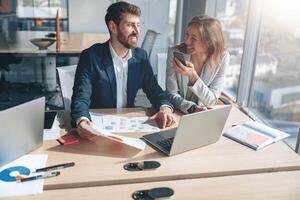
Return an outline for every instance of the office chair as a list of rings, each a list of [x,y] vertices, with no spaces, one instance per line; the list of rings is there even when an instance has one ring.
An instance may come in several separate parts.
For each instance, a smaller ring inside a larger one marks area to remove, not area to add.
[[[11,101],[12,99],[10,95],[9,89],[10,85],[8,81],[6,81],[6,78],[5,73],[10,71],[9,66],[11,64],[18,64],[21,62],[22,58],[23,57],[16,57],[15,55],[8,53],[3,53],[5,54],[0,54],[0,76],[1,74],[0,83],[0,93],[4,93],[6,95],[1,95],[1,97],[6,97],[0,100],[5,101]]]
[[[157,81],[161,88],[164,90],[166,89],[166,76],[167,60],[167,53],[158,53],[157,56],[157,71],[158,69],[157,76]]]
[[[156,40],[157,36],[159,33],[153,30],[148,29],[145,36],[143,41],[141,47],[142,48],[145,50],[146,50],[148,57],[150,58],[152,50]]]
[[[71,101],[71,99],[73,91],[72,89],[74,84],[75,73],[76,71],[77,65],[69,65],[71,66],[58,67],[57,69],[59,80],[61,91],[62,96],[63,100],[64,108],[65,111],[70,111]]]

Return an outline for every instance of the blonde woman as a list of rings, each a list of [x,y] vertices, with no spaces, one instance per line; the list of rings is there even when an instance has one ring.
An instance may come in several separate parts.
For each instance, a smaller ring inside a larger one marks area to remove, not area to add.
[[[206,15],[194,16],[189,23],[187,28],[185,42],[179,45],[169,48],[167,61],[166,84],[166,89],[169,94],[170,101],[172,102],[175,107],[185,113],[189,113],[198,112],[208,107],[214,106],[217,102],[224,84],[225,75],[225,71],[228,66],[230,57],[228,52],[225,49],[225,43],[221,25],[217,19]],[[190,59],[183,64],[173,56],[174,51],[182,52],[189,55]]]

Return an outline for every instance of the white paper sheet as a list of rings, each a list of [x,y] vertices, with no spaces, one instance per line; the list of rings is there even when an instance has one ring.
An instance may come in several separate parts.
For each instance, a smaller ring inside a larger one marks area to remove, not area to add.
[[[18,196],[27,195],[31,195],[41,193],[43,192],[43,187],[44,181],[43,179],[32,181],[25,182],[21,183],[13,182],[9,182],[5,180],[7,176],[4,172],[8,170],[8,169],[13,167],[17,167],[20,169],[25,169],[31,172],[35,171],[35,169],[45,167],[48,156],[49,155],[43,154],[41,155],[26,155],[0,168],[0,197]],[[12,171],[9,176],[13,176],[20,175],[25,177],[32,176],[32,174],[26,174],[28,175],[20,174],[19,171],[12,170]]]
[[[58,119],[56,119],[53,125],[53,128],[51,129],[44,129],[43,132],[43,140],[54,140],[59,138],[60,136],[60,131],[59,122],[56,120]]]
[[[115,133],[130,132],[148,132],[148,133],[160,131],[159,130],[155,121],[150,121],[148,117],[124,117],[109,115],[105,115],[97,113],[89,113],[91,114],[91,118],[93,122],[94,127],[99,131],[106,131]]]
[[[144,150],[146,145],[142,140],[138,138],[134,138],[117,135],[106,131],[100,131],[93,127],[92,128],[91,126],[90,131],[99,136],[101,136],[114,141],[120,143],[127,145],[140,150]]]

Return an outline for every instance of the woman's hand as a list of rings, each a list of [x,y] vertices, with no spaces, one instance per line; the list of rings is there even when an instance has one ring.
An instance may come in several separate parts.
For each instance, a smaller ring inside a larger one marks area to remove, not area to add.
[[[173,66],[176,72],[189,77],[189,81],[192,85],[197,81],[199,77],[194,67],[193,63],[186,61],[186,65],[183,65],[178,59],[174,57],[173,62]]]

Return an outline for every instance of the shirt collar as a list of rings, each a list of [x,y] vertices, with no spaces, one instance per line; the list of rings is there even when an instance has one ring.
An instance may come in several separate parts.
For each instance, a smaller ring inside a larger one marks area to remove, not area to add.
[[[109,41],[109,47],[112,58],[114,60],[121,62],[128,61],[131,57],[132,59],[132,52],[130,48],[127,54],[124,58],[118,56],[114,49],[113,48],[111,44],[111,41]]]

